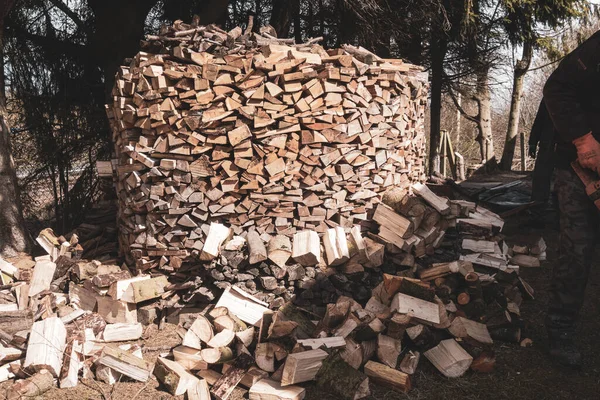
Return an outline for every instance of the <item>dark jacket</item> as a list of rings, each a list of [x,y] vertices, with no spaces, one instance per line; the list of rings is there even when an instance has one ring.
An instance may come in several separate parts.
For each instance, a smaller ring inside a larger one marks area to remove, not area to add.
[[[568,166],[577,156],[575,147],[572,143],[573,140],[592,132],[598,141],[600,136],[600,30],[590,38],[562,60],[558,67],[552,74],[547,81],[544,88],[544,101],[554,124],[557,134],[557,167]]]

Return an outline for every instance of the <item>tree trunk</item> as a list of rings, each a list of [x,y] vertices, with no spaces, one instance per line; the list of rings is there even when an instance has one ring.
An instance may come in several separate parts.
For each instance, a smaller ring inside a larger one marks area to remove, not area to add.
[[[444,34],[440,32],[437,38],[433,37],[431,48],[431,58],[432,62],[431,67],[431,98],[430,121],[430,141],[429,164],[429,174],[432,175],[439,172],[440,168],[439,161],[439,151],[441,124],[441,109],[442,95],[443,65],[447,49],[447,43],[445,39],[441,37]]]
[[[10,140],[10,130],[6,106],[4,51],[4,21],[14,2],[9,0],[0,6],[0,255],[9,257],[14,256],[19,252],[24,252],[30,249],[30,239],[25,226],[18,189],[16,172],[12,156]]]
[[[272,9],[270,21],[270,25],[274,27],[275,30],[280,38],[285,38],[289,37],[290,29],[293,19],[297,12],[297,8],[299,7],[299,0],[272,0]]]
[[[96,57],[98,64],[103,69],[106,101],[110,101],[115,75],[119,67],[127,57],[133,57],[139,49],[139,42],[143,37],[146,17],[158,0],[136,0],[130,1],[108,0],[89,0],[88,4],[93,11],[95,28],[90,44]]]
[[[530,66],[533,54],[533,46],[531,41],[526,41],[523,46],[522,59],[517,62],[515,67],[514,74],[513,88],[511,102],[508,126],[504,150],[500,164],[501,169],[507,171],[511,171],[515,151],[519,127],[522,96],[525,76]]]
[[[462,126],[461,128],[462,115],[459,108],[457,108],[456,115],[456,136],[455,141],[457,147],[460,144],[461,136],[461,132]],[[457,98],[457,102],[460,108],[461,106],[462,108],[462,97],[461,93],[458,93]],[[454,149],[458,151],[458,147]]]
[[[477,125],[478,131],[478,135],[477,139],[480,145],[481,158],[482,162],[490,167],[495,167],[495,158],[491,116],[491,97],[489,87],[489,66],[481,66],[477,74],[477,78],[475,99],[477,102],[479,111]]]

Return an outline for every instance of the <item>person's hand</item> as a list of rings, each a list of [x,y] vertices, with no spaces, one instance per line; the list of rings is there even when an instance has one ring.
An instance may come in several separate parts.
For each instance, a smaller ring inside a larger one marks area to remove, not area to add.
[[[578,160],[581,166],[600,174],[600,144],[594,137],[591,132],[583,136],[574,140],[573,142],[577,149],[578,156]]]

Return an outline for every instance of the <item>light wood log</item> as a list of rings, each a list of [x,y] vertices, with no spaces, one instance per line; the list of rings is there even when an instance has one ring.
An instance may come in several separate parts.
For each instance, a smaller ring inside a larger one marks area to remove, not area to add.
[[[122,350],[115,346],[107,345],[102,350],[97,362],[137,381],[146,382],[150,376],[152,367],[152,365],[146,361],[126,351]]]
[[[407,393],[412,389],[410,375],[373,361],[370,361],[365,364],[364,370],[366,375],[374,382],[386,387],[388,387],[398,392]]]
[[[215,223],[211,223],[208,234],[201,252],[200,259],[204,261],[208,261],[212,260],[217,257],[220,253],[220,249],[222,245],[225,241],[231,237],[232,233],[231,229],[221,224]]]
[[[182,345],[177,347],[172,350],[173,354],[174,360],[181,365],[186,369],[191,371],[198,370],[208,369],[208,364],[202,359],[200,350]]]
[[[416,351],[409,351],[404,357],[401,362],[399,367],[401,371],[409,375],[413,375],[416,371],[420,360],[420,352]]]
[[[401,351],[401,341],[379,333],[377,340],[377,356],[380,362],[389,367],[394,369],[396,368]]]
[[[63,353],[65,349],[67,332],[63,323],[58,317],[51,317],[33,324],[30,335],[27,350],[24,368],[36,371],[44,369],[48,370],[54,377],[58,377],[62,368],[63,358]]]
[[[171,394],[176,396],[184,394],[191,388],[198,384],[198,379],[187,371],[184,367],[176,362],[160,357],[158,357],[154,367],[153,374],[162,385],[164,385]]]
[[[426,301],[400,293],[397,293],[394,297],[392,302],[391,309],[392,312],[396,312],[408,315],[415,318],[435,324],[440,324],[440,319],[439,308],[437,304]]]
[[[106,342],[130,341],[140,339],[143,333],[143,328],[142,324],[138,323],[133,324],[125,323],[116,323],[114,324],[109,324],[104,328],[102,339]]]
[[[296,261],[304,266],[314,266],[318,264],[321,259],[319,235],[313,231],[303,231],[295,233],[293,240],[293,245],[292,258]]]
[[[280,267],[284,269],[287,262],[291,257],[292,253],[292,245],[290,240],[287,236],[281,235],[275,235],[268,243],[268,258],[274,263]]]
[[[49,261],[41,261],[37,262],[34,268],[33,275],[32,279],[30,283],[29,294],[30,297],[35,297],[40,293],[44,291],[49,290],[51,285],[56,268],[56,263]]]
[[[264,312],[269,310],[267,303],[263,302],[252,296],[233,286],[225,290],[216,305],[216,307],[226,307],[229,312],[239,318],[243,321],[252,325],[258,326],[263,316]]]
[[[183,339],[182,345],[196,349],[201,350],[202,348],[202,343],[208,343],[214,336],[212,324],[202,315],[198,315],[193,323],[186,333]]]
[[[305,389],[298,386],[291,386],[283,387],[276,381],[269,379],[262,379],[256,383],[250,388],[249,395],[249,400],[302,400],[305,396]]]
[[[282,387],[290,385],[314,380],[322,365],[323,360],[328,357],[328,353],[319,349],[289,354],[286,359],[281,382]]]
[[[453,339],[448,339],[442,341],[435,347],[425,352],[424,355],[444,376],[451,378],[456,378],[462,376],[469,368],[473,360],[473,358]]]
[[[166,276],[159,276],[159,277],[133,282],[128,286],[121,296],[120,300],[131,303],[139,303],[159,297],[165,293],[165,289],[169,283]]]
[[[250,266],[264,261],[267,259],[267,250],[264,243],[259,234],[255,230],[248,233],[246,239],[248,244],[249,256],[249,260]]]

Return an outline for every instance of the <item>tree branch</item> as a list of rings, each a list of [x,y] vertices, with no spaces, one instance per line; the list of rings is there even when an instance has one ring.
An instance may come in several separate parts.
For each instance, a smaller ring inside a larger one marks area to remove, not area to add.
[[[49,2],[59,9],[71,19],[81,30],[86,31],[88,30],[88,28],[75,12],[68,7],[62,0],[49,0]]]
[[[452,88],[448,86],[448,92],[455,106],[464,118],[474,123],[478,123],[478,114],[474,116],[470,115],[459,103],[456,97]]]

